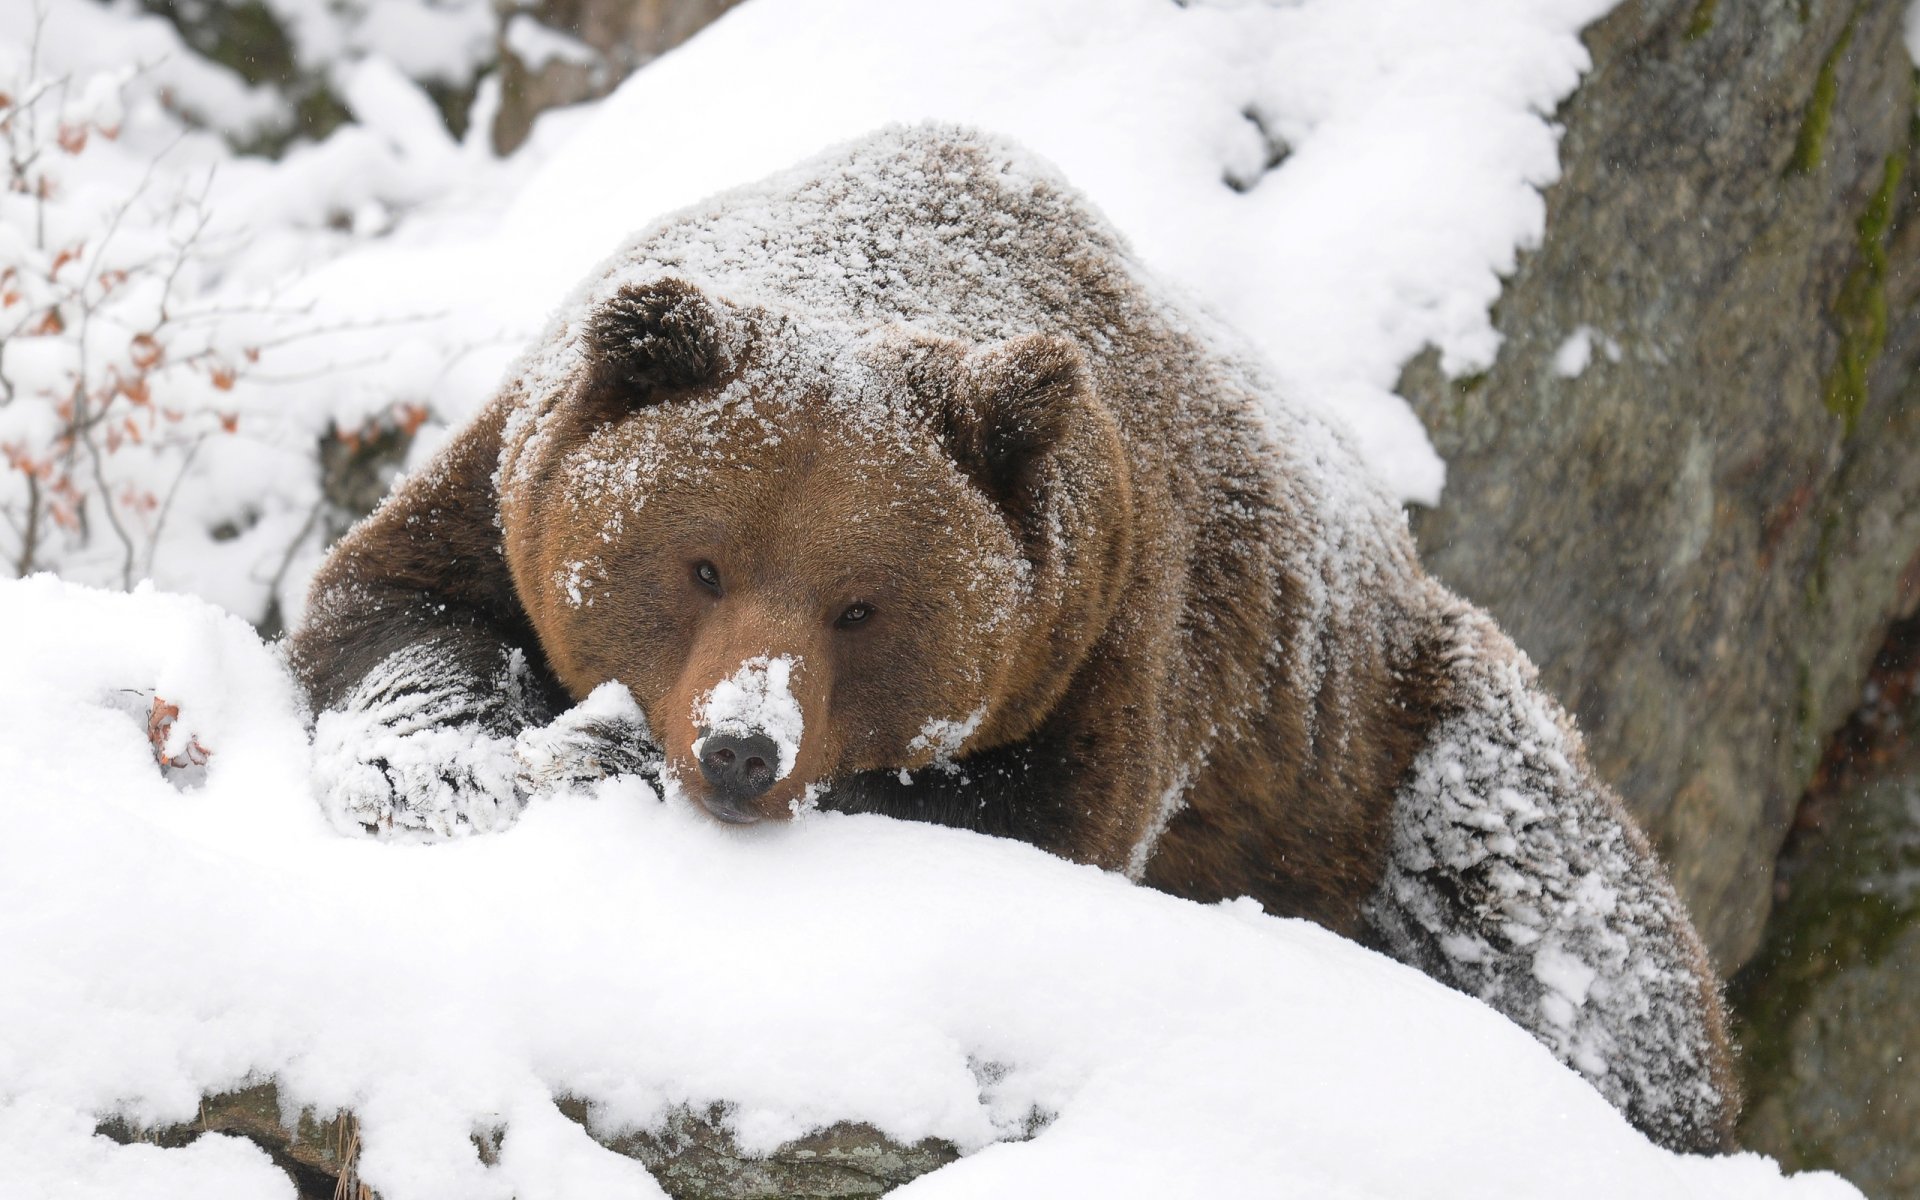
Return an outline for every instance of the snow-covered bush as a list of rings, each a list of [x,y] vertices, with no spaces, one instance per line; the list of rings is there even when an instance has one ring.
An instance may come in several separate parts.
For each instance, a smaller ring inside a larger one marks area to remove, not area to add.
[[[211,440],[236,436],[241,419],[235,389],[259,358],[260,325],[209,304],[206,276],[219,251],[208,243],[210,164],[196,189],[180,171],[157,176],[153,167],[171,152],[192,153],[172,129],[170,147],[153,147],[156,112],[128,93],[139,67],[75,77],[42,75],[32,45],[23,64],[16,56],[0,76],[0,131],[8,152],[0,236],[0,309],[8,321],[0,333],[0,457],[7,470],[0,506],[13,541],[7,557],[18,575],[52,567],[83,576],[114,578],[123,588],[150,573],[186,474]]]
[[[387,60],[372,57],[341,77],[342,92],[379,119],[341,129],[323,143],[295,145],[280,162],[236,155],[229,146],[278,118],[283,101],[186,52],[166,22],[76,2],[0,16],[0,139],[7,155],[0,187],[0,561],[10,575],[44,570],[124,588],[145,577],[204,595],[256,620],[270,615],[303,553],[310,558],[338,524],[326,519],[318,441],[331,428],[345,444],[418,428],[427,411],[402,388],[380,398],[333,391],[336,343],[359,328],[351,315],[320,318],[288,291],[315,265],[389,227],[396,214],[433,198],[457,150],[426,98]],[[320,349],[290,370],[273,355],[304,343]]]

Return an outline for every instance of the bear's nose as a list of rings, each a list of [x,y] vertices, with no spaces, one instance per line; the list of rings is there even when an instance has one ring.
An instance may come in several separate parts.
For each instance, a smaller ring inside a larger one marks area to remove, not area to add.
[[[724,819],[739,821],[756,819],[756,815],[743,809],[744,803],[766,792],[775,781],[775,767],[778,761],[778,747],[771,737],[750,731],[744,734],[721,733],[707,735],[702,740],[699,757],[702,774],[724,804],[707,806]]]

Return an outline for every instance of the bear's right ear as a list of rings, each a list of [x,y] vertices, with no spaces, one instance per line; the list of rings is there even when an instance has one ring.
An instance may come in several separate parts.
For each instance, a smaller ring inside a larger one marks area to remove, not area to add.
[[[669,277],[623,287],[588,317],[581,341],[588,369],[580,394],[581,414],[592,422],[612,419],[720,377],[733,369],[733,320],[695,284]]]

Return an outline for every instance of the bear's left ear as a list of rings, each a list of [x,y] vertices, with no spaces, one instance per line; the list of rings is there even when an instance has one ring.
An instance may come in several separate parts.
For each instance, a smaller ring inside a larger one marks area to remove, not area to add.
[[[984,492],[1023,525],[1039,495],[1039,469],[1092,399],[1092,387],[1083,357],[1071,341],[1034,333],[982,348],[966,357],[958,398],[945,414],[946,439],[956,461]]]
[[[733,368],[733,320],[693,282],[669,277],[623,287],[588,317],[581,340],[588,365],[579,400],[589,421],[613,418],[726,375]]]
[[[1126,521],[1123,512],[1130,508],[1130,475],[1117,422],[1097,394],[1084,356],[1073,342],[1058,336],[1030,334],[978,349],[964,357],[959,388],[943,413],[944,435],[959,467],[1011,518],[1035,567],[1069,567],[1060,557],[1095,548],[1109,539],[1086,527]]]

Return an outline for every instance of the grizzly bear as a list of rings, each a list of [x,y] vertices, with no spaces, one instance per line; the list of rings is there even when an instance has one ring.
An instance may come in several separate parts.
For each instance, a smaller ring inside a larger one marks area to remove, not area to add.
[[[336,824],[385,836],[442,836],[506,825],[529,794],[567,779],[641,771],[726,823],[776,820],[813,807],[930,821],[1018,839],[1200,902],[1240,896],[1362,941],[1488,1003],[1531,1032],[1661,1144],[1694,1151],[1726,1147],[1737,1104],[1719,995],[1700,943],[1644,837],[1586,761],[1578,735],[1518,649],[1481,613],[1422,572],[1399,507],[1369,476],[1343,435],[1287,397],[1226,329],[1146,271],[1113,229],[1050,168],[1008,143],[949,126],[886,129],[771,179],[668,217],[632,239],[577,290],[489,407],[336,548],[314,582],[307,619],[289,648],[316,710],[316,788]]]

